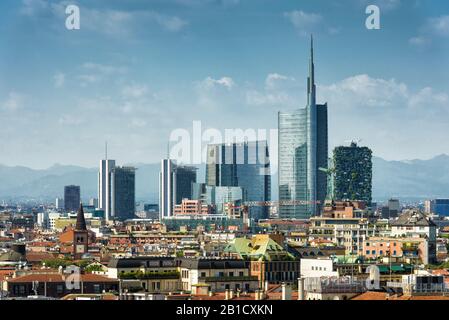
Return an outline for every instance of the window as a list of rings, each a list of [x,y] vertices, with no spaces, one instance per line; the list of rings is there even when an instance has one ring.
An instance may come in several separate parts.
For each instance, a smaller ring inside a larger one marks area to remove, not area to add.
[[[229,277],[234,277],[234,272],[229,272]]]
[[[368,250],[366,250],[366,255],[369,255],[370,253],[370,251]]]
[[[98,293],[102,292],[100,290],[100,285],[98,284],[94,284],[93,287],[94,293]]]
[[[382,255],[383,255],[383,250],[380,250],[379,254]]]
[[[372,249],[371,254],[375,255],[377,253],[375,252],[377,251],[373,250]]]
[[[201,276],[202,278],[206,277],[206,272],[201,272]]]
[[[57,285],[56,288],[56,290],[58,294],[62,294],[64,292],[64,288],[63,285]]]
[[[244,272],[242,271],[240,271],[239,274],[240,277],[243,277],[244,276]]]

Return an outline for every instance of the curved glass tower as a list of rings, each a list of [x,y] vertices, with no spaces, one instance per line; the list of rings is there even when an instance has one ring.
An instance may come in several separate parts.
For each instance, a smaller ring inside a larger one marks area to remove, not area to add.
[[[321,105],[316,104],[316,89],[314,73],[313,38],[311,42],[309,68],[307,106],[289,113],[279,112],[278,118],[279,138],[279,201],[304,201],[293,205],[279,205],[279,216],[283,218],[305,219],[319,213],[320,207],[319,203],[323,203],[325,199],[327,190],[327,177],[325,172],[318,169],[322,168],[327,169],[328,163],[328,136],[327,113],[327,104]]]

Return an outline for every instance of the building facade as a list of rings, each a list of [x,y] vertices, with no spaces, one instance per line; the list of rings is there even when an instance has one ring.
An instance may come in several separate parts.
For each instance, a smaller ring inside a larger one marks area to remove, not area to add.
[[[111,215],[114,219],[123,220],[135,218],[135,167],[114,167],[112,174],[112,199],[111,204],[112,208]]]
[[[326,171],[328,167],[328,135],[327,104],[320,105],[316,103],[316,89],[314,75],[313,44],[312,41],[310,58],[308,84],[307,106],[290,113],[279,112],[278,117],[279,139],[278,148],[279,164],[279,201],[297,201],[293,204],[280,205],[279,216],[283,218],[299,218],[304,219],[317,214],[320,208],[319,202],[323,203],[326,197],[328,177]]]
[[[208,145],[207,152],[206,177],[206,183],[208,186],[223,187],[242,187],[243,197],[246,201],[269,201],[271,198],[271,178],[268,145],[266,141],[255,141],[251,142]],[[269,217],[269,211],[267,207],[252,207],[249,213],[250,217],[255,220],[265,219]]]
[[[111,160],[105,159],[107,160],[101,160],[100,163],[98,178],[98,205],[99,209],[104,210],[105,214],[105,219],[107,220],[111,217],[112,205],[111,203],[112,199],[112,173],[115,167],[115,160]]]
[[[175,189],[175,195],[176,193],[175,204],[180,205],[183,199],[192,199],[192,192],[193,184],[196,183],[197,175],[197,167],[183,166],[177,165],[175,169],[176,180]]]
[[[366,147],[360,147],[353,141],[350,146],[340,146],[335,148],[333,152],[334,176],[333,182],[334,182],[333,192],[335,200],[354,200],[363,201],[370,205],[372,200],[372,151]]]
[[[64,189],[64,208],[66,212],[68,212],[77,211],[79,207],[80,203],[80,186],[71,185],[69,186],[65,186]]]

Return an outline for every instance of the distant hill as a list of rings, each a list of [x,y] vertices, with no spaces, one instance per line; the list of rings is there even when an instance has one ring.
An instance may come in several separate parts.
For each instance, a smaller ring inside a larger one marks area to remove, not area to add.
[[[373,194],[374,198],[384,199],[389,197],[408,198],[419,198],[423,199],[428,198],[449,197],[449,155],[441,155],[428,160],[392,161],[387,161],[377,157],[373,157]]]
[[[412,199],[421,199],[439,197],[449,197],[449,155],[441,155],[429,160],[393,161],[388,161],[377,157],[373,157],[373,199],[382,200],[393,197]],[[24,167],[12,167],[0,165],[0,199],[16,199],[53,200],[54,198],[63,196],[63,189],[65,185],[73,184],[81,186],[81,193],[84,200],[97,196],[97,168],[85,168],[77,166],[57,165],[44,170],[36,170]],[[158,187],[160,164],[133,164],[137,167],[136,178],[136,197],[138,201],[158,202]],[[277,199],[277,175],[273,175],[272,180],[272,198]],[[200,165],[198,172],[198,181],[204,181],[205,165]]]

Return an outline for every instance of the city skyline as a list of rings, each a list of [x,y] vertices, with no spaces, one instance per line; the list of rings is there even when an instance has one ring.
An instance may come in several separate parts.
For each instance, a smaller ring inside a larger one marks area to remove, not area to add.
[[[449,107],[447,57],[444,53],[447,46],[449,8],[442,0],[431,3],[394,1],[378,1],[382,14],[382,30],[368,30],[364,27],[366,0],[351,0],[329,3],[322,0],[315,3],[263,1],[266,7],[252,5],[244,1],[135,1],[126,5],[117,1],[108,2],[108,9],[98,1],[79,1],[82,19],[81,29],[73,32],[66,30],[63,23],[65,18],[61,2],[36,1],[4,1],[0,5],[5,17],[0,23],[8,31],[0,36],[3,46],[13,40],[17,45],[0,51],[0,69],[4,75],[0,81],[0,114],[5,121],[0,133],[11,138],[2,140],[0,163],[6,165],[21,165],[33,168],[47,168],[55,163],[76,164],[87,167],[96,167],[105,139],[110,143],[110,157],[124,163],[156,163],[163,157],[170,132],[178,128],[191,128],[192,121],[201,120],[204,127],[222,130],[226,128],[276,128],[277,110],[293,110],[304,106],[308,34],[313,33],[319,42],[318,101],[329,102],[329,151],[351,139],[362,139],[375,155],[388,160],[428,159],[448,151],[449,143],[440,138],[447,134],[447,111]],[[203,28],[212,18],[215,24],[212,28]],[[121,49],[116,46],[124,37],[127,39]],[[206,14],[198,16],[194,12],[199,8]],[[10,23],[17,17],[21,18],[21,24]],[[331,8],[335,14],[331,17],[326,12]],[[346,59],[354,53],[359,59]],[[11,63],[15,58],[23,62],[19,64]],[[184,52],[181,60],[177,52]],[[416,147],[410,149],[410,140]]]

